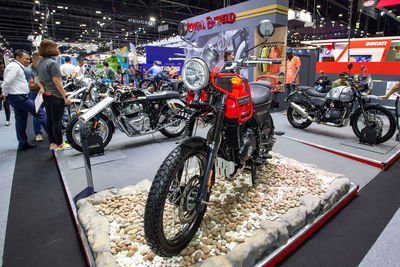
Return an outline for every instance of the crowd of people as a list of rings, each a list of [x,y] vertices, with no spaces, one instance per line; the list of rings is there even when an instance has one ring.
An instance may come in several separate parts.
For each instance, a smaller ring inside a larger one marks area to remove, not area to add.
[[[70,145],[63,141],[62,128],[62,119],[65,105],[71,104],[71,100],[67,97],[61,81],[62,74],[71,73],[72,68],[61,68],[59,64],[55,59],[60,53],[57,45],[54,41],[46,39],[42,41],[39,47],[39,51],[34,53],[30,56],[28,52],[23,50],[16,50],[14,53],[14,60],[7,65],[2,73],[2,100],[13,107],[15,116],[15,126],[18,143],[18,150],[24,151],[35,147],[29,143],[26,131],[29,112],[33,117],[33,127],[37,142],[43,141],[42,129],[46,132],[49,140],[49,146],[50,150],[56,150],[69,149]],[[35,100],[39,93],[43,97],[44,107],[36,108],[35,104]],[[8,110],[6,121],[6,125],[10,124]]]

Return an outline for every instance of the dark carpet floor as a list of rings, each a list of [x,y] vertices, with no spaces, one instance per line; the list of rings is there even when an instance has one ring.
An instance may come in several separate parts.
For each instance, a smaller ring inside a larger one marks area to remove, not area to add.
[[[11,194],[3,258],[3,266],[8,267],[31,266],[67,266],[71,267],[88,266],[75,226],[65,192],[63,188],[54,157],[48,149],[47,142],[43,142],[40,146],[23,152],[18,152],[16,162]]]
[[[380,173],[360,191],[358,196],[341,210],[307,240],[282,261],[278,266],[336,266],[358,266],[362,260],[396,212],[400,206],[400,160],[397,160],[388,170]]]

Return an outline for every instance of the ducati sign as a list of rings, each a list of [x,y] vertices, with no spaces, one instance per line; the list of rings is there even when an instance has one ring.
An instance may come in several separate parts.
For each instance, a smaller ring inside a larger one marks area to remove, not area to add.
[[[363,4],[363,7],[367,7],[365,8],[371,7],[375,5],[375,0],[367,0],[369,1],[365,1]]]

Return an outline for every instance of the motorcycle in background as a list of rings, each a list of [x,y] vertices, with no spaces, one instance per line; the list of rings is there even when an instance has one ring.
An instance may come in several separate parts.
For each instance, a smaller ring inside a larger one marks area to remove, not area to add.
[[[185,128],[185,120],[176,116],[185,105],[179,98],[179,93],[172,91],[164,91],[146,95],[145,93],[139,90],[128,88],[120,89],[116,90],[113,96],[108,96],[88,110],[95,111],[95,117],[85,123],[87,133],[101,137],[103,147],[108,146],[116,127],[130,137],[152,133],[159,131],[164,135],[168,137],[176,137],[182,134]],[[78,115],[72,119],[66,130],[66,136],[69,143],[75,150],[82,151],[82,147],[79,126]]]
[[[263,81],[248,83],[236,73],[241,68],[247,68],[258,63],[280,63],[280,60],[266,59],[259,59],[247,56],[249,49],[239,61],[233,61],[231,67],[226,64],[221,68],[216,65],[220,60],[221,55],[213,46],[207,46],[202,52],[201,57],[192,58],[186,61],[182,69],[182,75],[183,81],[189,90],[188,98],[189,106],[180,112],[181,117],[186,119],[185,140],[171,152],[161,165],[153,181],[146,203],[144,224],[146,241],[153,251],[160,256],[169,256],[176,255],[187,246],[195,234],[201,222],[207,207],[216,174],[234,179],[246,166],[251,168],[253,181],[256,177],[256,166],[260,166],[270,157],[269,153],[274,145],[274,126],[270,112],[274,100],[271,83]],[[212,114],[211,126],[206,138],[193,135],[197,119]],[[271,21],[264,20],[257,27],[260,35],[265,38],[270,37],[274,31]],[[181,22],[178,29],[181,37],[187,34],[187,22]]]
[[[362,66],[362,74],[350,76],[348,79],[350,86],[340,86],[332,89],[326,93],[319,93],[311,87],[305,86],[298,86],[286,99],[290,104],[287,110],[287,117],[289,122],[293,127],[303,129],[309,126],[314,122],[320,124],[336,127],[343,127],[347,126],[349,122],[355,135],[361,140],[368,136],[373,139],[367,143],[373,143],[377,144],[385,142],[393,136],[396,128],[395,123],[395,118],[389,110],[379,104],[373,103],[367,103],[367,99],[372,97],[365,94],[366,91],[372,90],[373,84],[372,78],[365,66]],[[358,103],[359,107],[352,113],[354,103]],[[349,62],[349,70],[353,65]]]

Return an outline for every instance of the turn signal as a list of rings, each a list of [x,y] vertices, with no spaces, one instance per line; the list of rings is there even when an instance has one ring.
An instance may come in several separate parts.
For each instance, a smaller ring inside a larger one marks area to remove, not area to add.
[[[233,84],[241,84],[242,83],[242,79],[237,77],[233,78],[231,80],[232,85]]]
[[[182,76],[180,74],[178,77],[178,80],[182,80]]]

